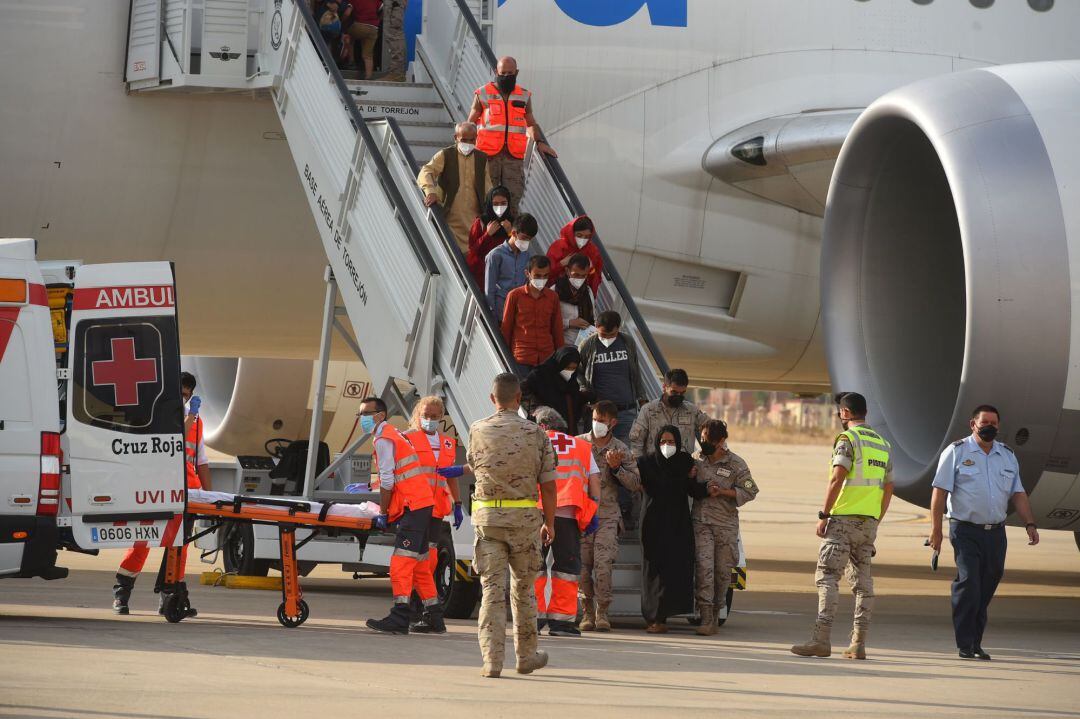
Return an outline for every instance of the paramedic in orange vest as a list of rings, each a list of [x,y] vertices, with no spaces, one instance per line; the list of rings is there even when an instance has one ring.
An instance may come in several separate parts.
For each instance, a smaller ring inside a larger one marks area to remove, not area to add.
[[[555,514],[555,541],[543,549],[543,560],[535,586],[538,612],[538,626],[541,630],[546,622],[551,636],[581,636],[575,624],[577,619],[578,586],[581,570],[580,538],[583,532],[587,535],[596,531],[600,475],[590,443],[565,433],[566,421],[551,407],[540,407],[533,413],[537,424],[547,432],[556,456],[557,507]],[[549,550],[552,557],[550,571],[547,565]],[[545,595],[550,582],[550,599]]]
[[[533,115],[530,92],[517,85],[518,65],[513,57],[504,57],[498,61],[495,80],[476,90],[468,121],[476,124],[478,129],[476,148],[487,155],[488,186],[504,186],[510,190],[511,211],[516,213],[525,189],[523,161],[529,138],[535,142],[539,151],[556,158],[556,152],[546,143]]]
[[[394,602],[391,612],[384,619],[367,619],[368,628],[387,634],[408,635],[411,614],[409,597],[416,592],[425,610],[442,621],[441,610],[432,574],[428,569],[428,538],[434,501],[430,480],[412,444],[395,428],[387,422],[387,406],[381,398],[369,397],[363,401],[359,415],[362,432],[372,435],[376,469],[379,477],[381,514],[375,519],[375,527],[386,530],[388,523],[397,523],[394,547],[390,563],[390,576]]]
[[[198,415],[201,399],[193,394],[197,381],[191,373],[181,372],[181,393],[184,403],[184,422],[185,444],[184,452],[186,483],[189,489],[210,489],[210,478],[209,465],[203,440],[203,423]],[[113,611],[122,615],[129,614],[129,599],[137,577],[144,565],[150,549],[145,542],[138,542],[125,553],[115,577]],[[163,584],[166,558],[164,552],[154,591],[160,595],[159,610],[161,614],[164,597],[160,590]],[[187,554],[187,546],[183,545],[180,555],[179,579],[183,580]],[[189,607],[187,617],[197,616],[197,610]],[[186,584],[181,580],[182,592],[186,592]]]
[[[456,439],[439,431],[445,415],[445,406],[442,399],[436,396],[428,396],[419,400],[414,408],[411,427],[405,436],[415,450],[426,475],[433,494],[432,518],[429,525],[428,548],[425,571],[435,577],[438,565],[438,555],[437,542],[444,525],[443,518],[452,513],[454,529],[458,529],[464,520],[459,485],[455,478],[462,475],[467,467],[455,467],[457,444]],[[446,628],[440,608],[437,612],[427,607],[422,613],[419,621],[409,626],[412,632],[445,634]],[[446,474],[452,474],[454,478],[449,481]]]

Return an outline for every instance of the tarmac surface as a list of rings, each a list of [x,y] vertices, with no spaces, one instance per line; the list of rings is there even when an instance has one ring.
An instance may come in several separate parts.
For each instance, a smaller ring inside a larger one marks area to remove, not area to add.
[[[110,589],[119,551],[95,557],[63,553],[60,563],[73,569],[67,581],[7,580],[0,583],[0,716],[102,718],[374,715],[460,717],[544,716],[564,711],[573,716],[749,715],[754,716],[935,716],[1080,717],[1080,554],[1070,533],[1044,532],[1040,546],[1028,547],[1022,530],[1010,528],[1007,573],[993,605],[984,647],[994,656],[991,662],[960,661],[953,647],[948,592],[954,569],[947,547],[938,573],[931,572],[922,542],[928,531],[927,511],[898,501],[880,530],[875,567],[877,600],[867,662],[841,659],[851,616],[851,596],[843,592],[831,659],[803,659],[790,654],[787,647],[808,637],[816,607],[812,575],[818,541],[812,532],[824,487],[825,447],[737,444],[732,448],[747,459],[762,490],[759,499],[743,509],[743,536],[749,558],[749,589],[736,594],[731,618],[715,637],[699,637],[676,619],[669,635],[645,635],[640,619],[620,620],[611,634],[588,634],[580,639],[543,637],[540,645],[552,655],[549,668],[521,677],[509,665],[500,680],[482,679],[474,621],[451,621],[448,635],[391,637],[373,634],[364,627],[365,618],[384,615],[391,599],[387,580],[353,581],[336,568],[320,567],[302,583],[312,616],[300,629],[284,629],[274,619],[279,593],[195,586],[191,594],[200,616],[173,626],[157,615],[150,571],[139,580],[128,618],[112,615]],[[192,551],[189,575],[207,569]],[[156,552],[146,566],[157,567]]]

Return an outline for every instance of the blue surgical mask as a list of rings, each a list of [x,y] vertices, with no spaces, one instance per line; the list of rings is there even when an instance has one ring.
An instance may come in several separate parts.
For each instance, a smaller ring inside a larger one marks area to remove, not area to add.
[[[373,433],[377,425],[373,415],[360,415],[360,426],[362,431],[366,434]]]
[[[437,430],[439,425],[439,421],[434,419],[422,418],[420,422],[421,427],[424,432],[430,434],[434,434]]]

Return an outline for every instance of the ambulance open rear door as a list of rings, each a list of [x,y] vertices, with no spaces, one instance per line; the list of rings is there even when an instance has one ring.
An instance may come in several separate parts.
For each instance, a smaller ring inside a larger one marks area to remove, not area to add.
[[[186,498],[184,459],[183,408],[180,386],[180,360],[173,267],[167,262],[81,265],[75,278],[69,334],[67,412],[64,448],[69,475],[64,497],[75,544],[86,550],[134,546],[175,546],[183,542],[182,520]]]

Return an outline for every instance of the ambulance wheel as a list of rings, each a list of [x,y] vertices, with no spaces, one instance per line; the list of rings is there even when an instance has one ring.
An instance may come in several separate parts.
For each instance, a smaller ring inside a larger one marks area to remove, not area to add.
[[[726,597],[727,616],[717,619],[717,626],[722,626],[727,620],[731,612],[734,593],[734,587],[729,586],[727,590]]]
[[[178,623],[187,616],[190,605],[188,598],[179,593],[171,593],[164,599],[163,613],[166,619],[170,623]]]
[[[445,523],[437,541],[438,562],[435,574],[437,592],[443,607],[445,617],[452,619],[470,619],[480,596],[480,584],[477,578],[463,578],[458,572],[452,537],[449,525]]]
[[[277,612],[278,621],[285,627],[290,628],[294,628],[303,624],[309,616],[309,608],[304,600],[299,600],[299,606],[300,614],[295,617],[286,616],[286,606],[283,601],[279,606]]]
[[[266,577],[269,571],[272,560],[260,559],[255,559],[255,542],[253,525],[246,523],[228,522],[224,530],[224,538],[222,544],[222,554],[223,562],[226,573],[248,576]]]

